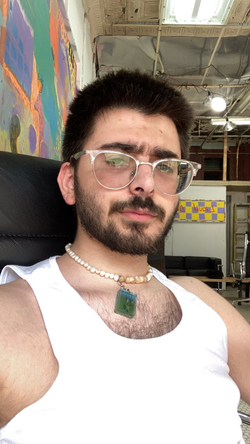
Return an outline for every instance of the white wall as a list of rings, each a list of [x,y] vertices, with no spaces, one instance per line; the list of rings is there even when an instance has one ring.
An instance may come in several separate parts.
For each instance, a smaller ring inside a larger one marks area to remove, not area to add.
[[[205,256],[221,258],[223,266],[223,272],[226,276],[226,223],[200,222],[174,222],[171,230],[165,241],[165,255],[199,256]],[[222,186],[197,186],[193,185],[181,195],[181,199],[223,200],[226,201],[226,187]]]
[[[82,89],[87,84],[93,81],[94,75],[93,55],[90,34],[90,26],[81,0],[63,0],[67,16],[69,23],[67,29],[68,36],[73,49],[77,66],[77,85],[78,89]]]

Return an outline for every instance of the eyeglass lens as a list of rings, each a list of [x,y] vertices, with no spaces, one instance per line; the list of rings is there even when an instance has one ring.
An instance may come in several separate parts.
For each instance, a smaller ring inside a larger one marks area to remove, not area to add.
[[[137,171],[137,165],[135,160],[130,156],[119,153],[101,153],[96,156],[94,162],[94,171],[97,181],[102,185],[110,189],[121,189],[131,183]],[[193,173],[192,168],[190,163],[176,159],[171,160],[164,160],[157,163],[154,169],[154,178],[156,187],[162,192],[166,194],[173,195],[180,193],[182,191],[188,186]]]

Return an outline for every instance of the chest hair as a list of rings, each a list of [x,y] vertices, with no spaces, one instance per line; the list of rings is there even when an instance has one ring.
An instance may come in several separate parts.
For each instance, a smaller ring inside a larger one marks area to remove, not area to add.
[[[153,293],[138,291],[136,314],[131,320],[125,317],[114,313],[115,299],[115,295],[111,295],[106,293],[99,293],[95,295],[88,293],[82,293],[81,296],[97,313],[111,330],[117,334],[132,339],[144,339],[158,337],[173,331],[177,327],[181,320],[182,316],[181,308],[175,296],[166,288]]]

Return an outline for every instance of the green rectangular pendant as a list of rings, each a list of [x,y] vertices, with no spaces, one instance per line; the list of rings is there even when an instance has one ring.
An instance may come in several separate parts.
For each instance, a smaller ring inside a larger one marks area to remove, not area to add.
[[[123,288],[121,288],[117,293],[115,308],[115,313],[119,314],[126,317],[131,318],[135,316],[136,311],[136,307],[137,295]]]

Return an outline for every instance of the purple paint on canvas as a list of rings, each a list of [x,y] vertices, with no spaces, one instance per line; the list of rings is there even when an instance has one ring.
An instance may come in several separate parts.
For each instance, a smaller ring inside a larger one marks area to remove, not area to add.
[[[30,125],[29,130],[29,138],[30,152],[33,154],[35,152],[36,148],[37,139],[35,130],[33,126],[34,125]]]
[[[47,158],[49,158],[49,154],[47,145],[43,142],[42,141],[40,152],[40,157]]]
[[[18,1],[14,0],[8,18],[6,27],[9,38],[8,42],[6,42],[5,55],[5,62],[8,64],[27,94],[30,95],[32,78],[33,62],[33,33],[25,19],[24,13],[20,8]]]
[[[59,64],[59,70],[60,80],[62,84],[65,84],[65,81],[67,74],[68,76],[66,63],[67,59],[66,54],[64,53],[62,48],[63,46],[61,42],[59,42],[58,54]]]

